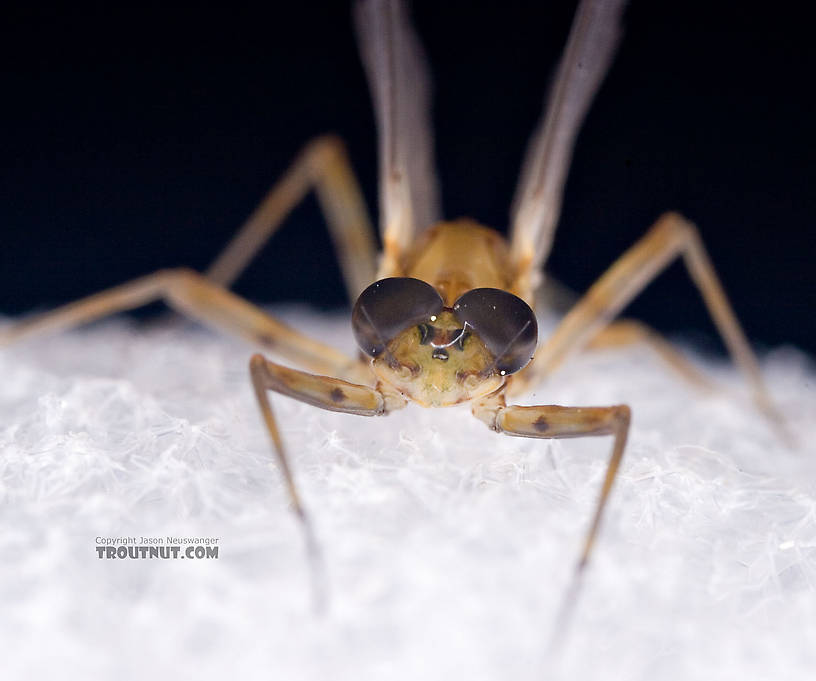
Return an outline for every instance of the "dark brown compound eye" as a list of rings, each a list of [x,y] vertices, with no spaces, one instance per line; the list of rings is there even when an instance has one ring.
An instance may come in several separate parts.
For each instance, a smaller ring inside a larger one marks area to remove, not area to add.
[[[429,320],[443,309],[443,302],[437,291],[427,283],[415,278],[384,278],[367,287],[360,295],[352,311],[352,327],[358,345],[363,352],[370,356],[375,357],[382,353],[388,343],[401,332],[408,328]]]
[[[531,360],[536,348],[537,340],[537,324],[535,316],[530,307],[520,298],[501,289],[481,288],[469,291],[459,297],[453,307],[457,319],[475,332],[496,359],[495,367],[501,374],[512,374],[523,368]]]

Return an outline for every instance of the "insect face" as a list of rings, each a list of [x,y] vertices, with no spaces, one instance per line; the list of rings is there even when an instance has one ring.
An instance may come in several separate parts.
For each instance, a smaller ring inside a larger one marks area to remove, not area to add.
[[[504,382],[504,377],[494,370],[495,359],[479,338],[466,329],[450,310],[442,310],[438,315],[434,315],[424,322],[400,332],[387,346],[387,350],[373,360],[373,368],[378,377],[412,400],[424,406],[446,406],[460,403],[496,391]]]
[[[449,406],[480,397],[499,389],[505,381],[505,376],[523,368],[532,356],[537,338],[535,318],[529,307],[513,294],[497,289],[474,289],[462,295],[451,308],[444,307],[438,292],[428,283],[412,278],[391,278],[375,282],[361,294],[355,306],[352,321],[356,338],[361,349],[373,358],[372,367],[379,378],[408,398],[424,406]]]

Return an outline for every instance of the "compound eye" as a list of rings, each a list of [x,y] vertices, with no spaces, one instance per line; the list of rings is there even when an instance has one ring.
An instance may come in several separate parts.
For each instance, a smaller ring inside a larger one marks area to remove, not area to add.
[[[472,329],[479,337],[496,359],[495,367],[502,374],[511,374],[520,370],[531,360],[536,348],[537,340],[537,324],[535,316],[530,307],[520,298],[501,289],[488,288],[472,289],[460,296],[454,305],[453,310],[458,320]]]
[[[352,314],[352,327],[358,345],[363,352],[370,356],[375,357],[381,354],[390,341],[407,328],[429,321],[443,309],[443,300],[434,288],[425,282],[417,279],[400,277],[379,280],[365,289],[356,301]]]

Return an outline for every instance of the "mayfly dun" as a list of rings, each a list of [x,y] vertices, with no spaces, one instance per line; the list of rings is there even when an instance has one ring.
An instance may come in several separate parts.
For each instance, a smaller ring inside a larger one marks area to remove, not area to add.
[[[294,508],[314,553],[316,546],[270,399],[272,392],[327,410],[362,416],[384,416],[413,402],[429,408],[469,404],[473,415],[495,433],[537,439],[605,436],[613,442],[598,501],[578,559],[578,572],[587,564],[624,451],[632,413],[627,405],[588,406],[517,405],[507,401],[550,374],[569,357],[588,348],[624,342],[651,342],[674,368],[687,373],[690,369],[668,344],[645,327],[616,319],[625,306],[674,259],[682,258],[732,356],[750,384],[758,407],[771,418],[775,414],[753,353],[730,306],[695,227],[678,213],[663,214],[577,301],[548,338],[539,338],[535,309],[537,292],[546,281],[543,271],[552,244],[575,139],[593,97],[609,67],[621,34],[622,0],[581,0],[537,130],[529,145],[511,213],[508,237],[471,219],[441,220],[434,168],[426,61],[403,4],[395,0],[360,0],[354,13],[362,58],[368,76],[378,127],[381,254],[354,174],[340,140],[325,136],[310,142],[209,269],[202,274],[186,269],[162,270],[32,318],[1,332],[0,344],[60,331],[160,299],[180,312],[214,328],[245,338],[296,369],[255,353],[248,362],[251,382]],[[353,358],[292,328],[228,289],[297,202],[312,189],[316,192],[329,226],[353,309],[351,323],[361,354]]]

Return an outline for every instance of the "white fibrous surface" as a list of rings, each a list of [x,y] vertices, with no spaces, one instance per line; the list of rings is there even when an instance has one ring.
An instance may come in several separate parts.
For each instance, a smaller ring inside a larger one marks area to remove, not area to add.
[[[763,374],[797,444],[787,448],[751,402],[744,382],[728,363],[687,355],[723,388],[706,394],[689,385],[643,347],[594,352],[576,358],[519,403],[597,406],[628,403],[635,414],[626,452],[593,556],[568,619],[558,620],[612,446],[608,437],[553,441],[509,437],[491,432],[464,407],[428,410],[412,405],[381,419],[330,413],[276,394],[271,397],[323,559],[327,607],[316,615],[308,557],[248,381],[249,345],[189,324],[142,328],[117,320],[0,350],[0,676],[4,679],[470,679],[813,679],[816,659],[816,376],[809,358],[790,348],[763,354]],[[218,537],[217,559],[99,558],[98,539],[123,537]],[[278,311],[290,324],[351,353],[354,347],[347,318],[287,307]]]

